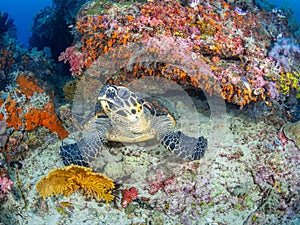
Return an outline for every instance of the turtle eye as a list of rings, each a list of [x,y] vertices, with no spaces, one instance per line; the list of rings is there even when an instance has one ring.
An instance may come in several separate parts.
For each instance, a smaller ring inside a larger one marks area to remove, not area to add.
[[[122,88],[118,90],[118,94],[120,98],[124,99],[128,99],[130,97],[130,93],[128,89]]]
[[[106,93],[106,97],[111,99],[115,98],[116,94],[116,93],[115,89],[111,89],[113,88],[109,89],[108,89]]]

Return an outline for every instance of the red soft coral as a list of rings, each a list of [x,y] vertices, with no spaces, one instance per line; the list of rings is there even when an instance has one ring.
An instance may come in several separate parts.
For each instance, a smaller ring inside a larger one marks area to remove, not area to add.
[[[136,188],[134,187],[129,188],[131,189],[126,189],[122,190],[123,197],[122,200],[122,207],[125,208],[134,200],[138,197],[138,192]]]

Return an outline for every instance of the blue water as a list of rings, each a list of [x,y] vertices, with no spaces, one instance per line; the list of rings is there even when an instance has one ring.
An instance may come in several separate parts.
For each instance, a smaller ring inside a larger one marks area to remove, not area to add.
[[[18,42],[19,41],[25,47],[29,46],[28,45],[28,39],[31,35],[30,27],[32,26],[33,22],[33,18],[36,13],[43,8],[48,5],[52,5],[52,0],[1,0],[0,3],[0,10],[6,12],[8,12],[14,20],[17,27]]]
[[[274,4],[278,7],[284,6],[285,7],[289,7],[293,10],[295,14],[294,15],[298,22],[300,23],[300,1],[298,0],[270,0],[269,2]]]
[[[52,5],[52,0],[1,0],[0,5],[0,10],[7,12],[12,16],[15,21],[18,31],[18,41],[23,44],[24,48],[28,46],[28,39],[31,34],[30,28],[33,23],[33,18],[36,13],[47,5]],[[294,16],[300,24],[300,0],[270,0],[269,2],[278,6],[276,7],[286,6],[290,7],[295,12]]]

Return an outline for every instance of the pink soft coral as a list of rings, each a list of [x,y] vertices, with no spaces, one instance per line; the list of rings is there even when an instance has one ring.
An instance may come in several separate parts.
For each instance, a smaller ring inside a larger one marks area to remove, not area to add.
[[[11,189],[13,185],[13,182],[9,179],[6,177],[0,177],[0,199],[4,199],[6,198],[8,193],[10,193]]]
[[[65,50],[66,51],[61,53],[58,59],[60,61],[64,61],[65,64],[68,61],[70,65],[70,71],[74,77],[81,74],[82,73],[82,69],[84,66],[84,53],[83,53],[79,51],[73,46],[69,47]]]

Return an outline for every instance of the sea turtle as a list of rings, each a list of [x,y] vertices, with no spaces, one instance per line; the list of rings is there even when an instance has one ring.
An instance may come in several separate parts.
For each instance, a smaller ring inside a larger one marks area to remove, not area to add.
[[[135,143],[145,141],[156,138],[161,141],[164,147],[182,159],[191,160],[197,160],[203,157],[204,153],[207,148],[207,140],[202,136],[197,138],[188,136],[179,131],[175,131],[174,128],[176,121],[169,111],[156,100],[145,97],[131,91],[127,88],[122,86],[105,85],[99,93],[97,100],[95,116],[87,122],[87,136],[76,143],[66,145],[62,144],[60,151],[64,164],[67,165],[73,164],[86,166],[100,154],[103,144],[107,141],[115,141],[125,143]]]

